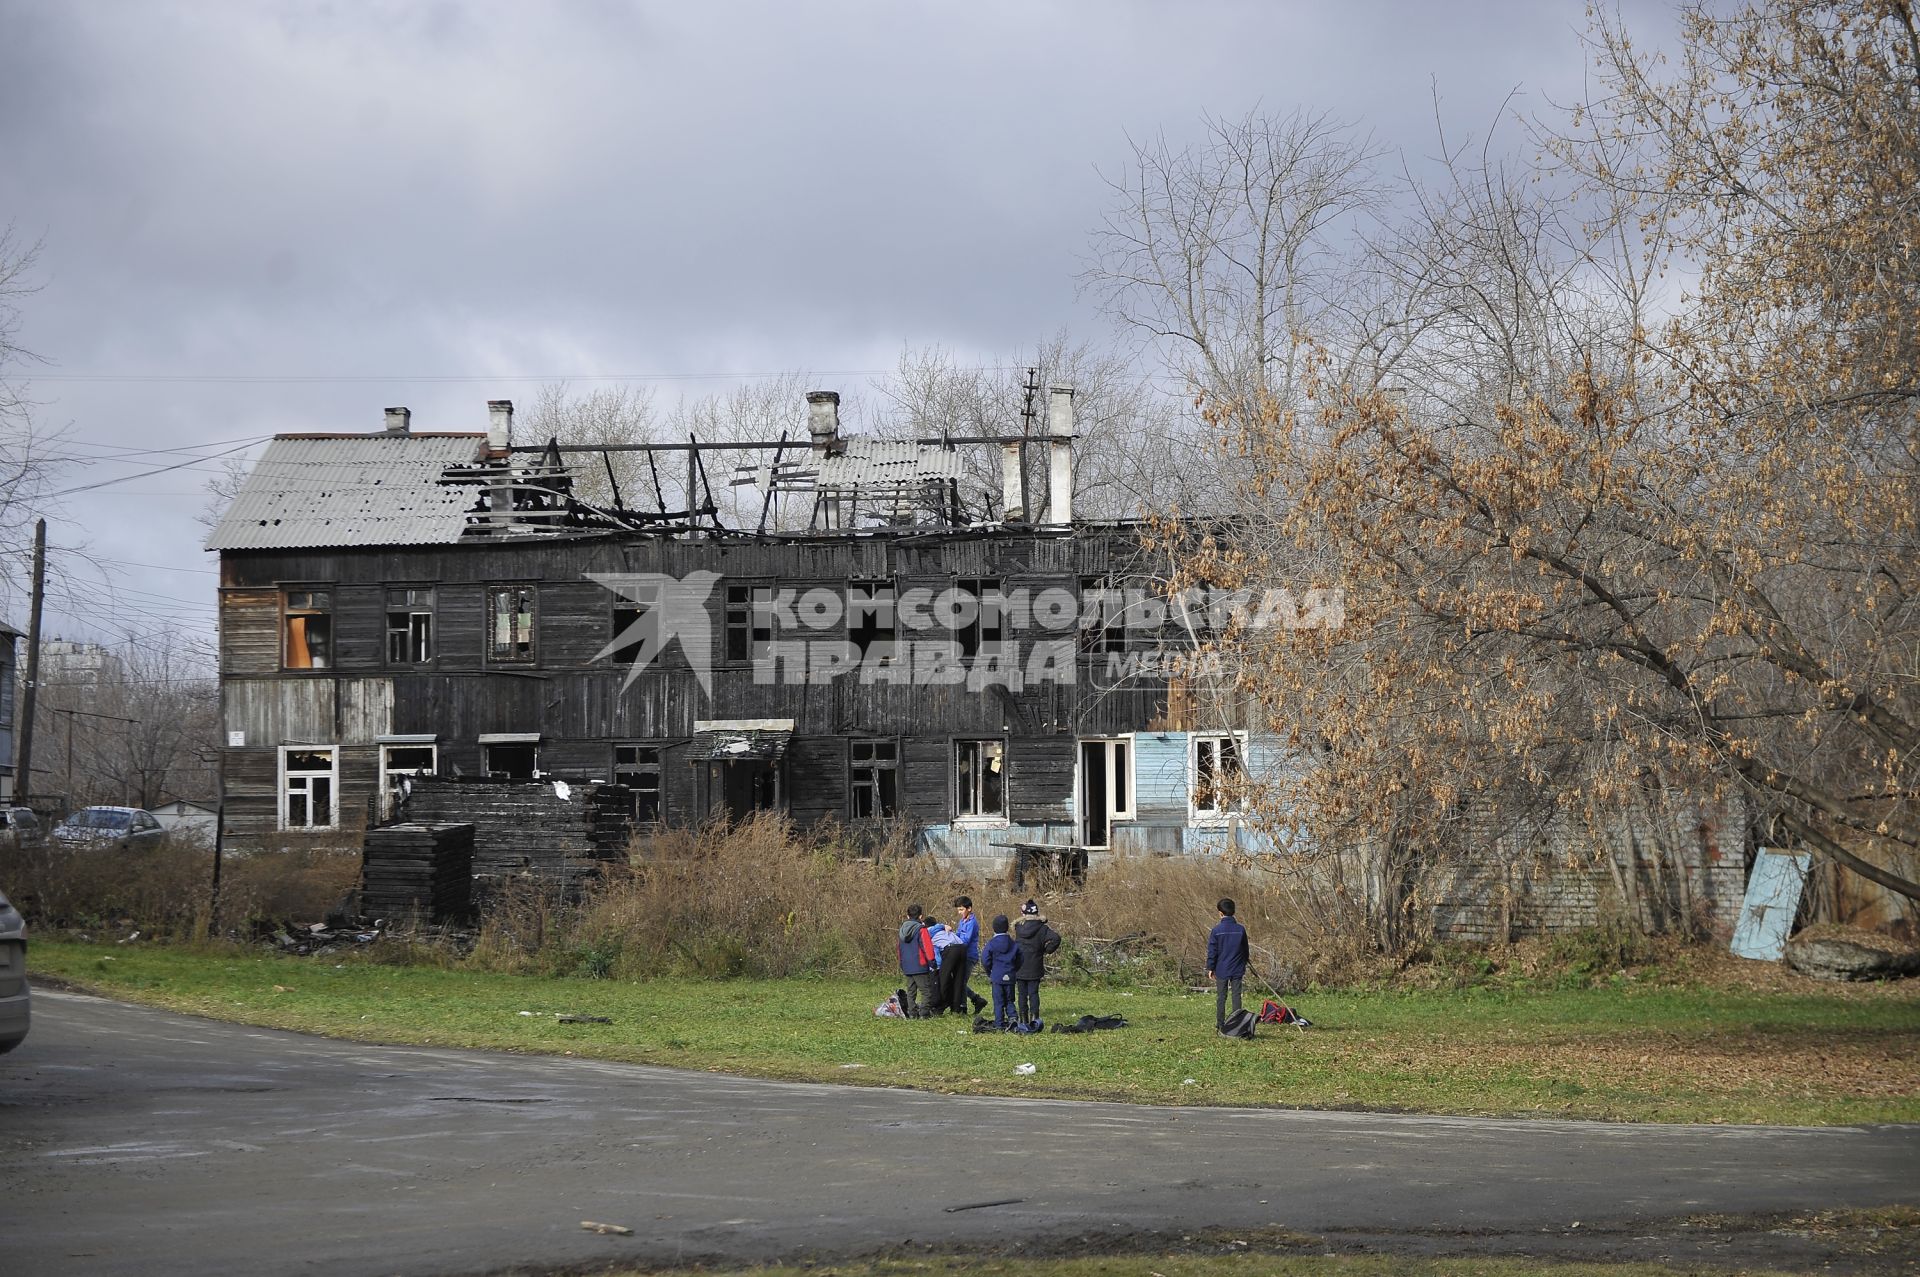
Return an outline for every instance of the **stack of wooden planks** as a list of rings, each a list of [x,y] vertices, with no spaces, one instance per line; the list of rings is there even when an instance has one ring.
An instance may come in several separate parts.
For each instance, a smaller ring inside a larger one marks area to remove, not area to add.
[[[406,822],[369,829],[364,839],[359,912],[373,919],[413,918],[434,922],[459,922],[470,917],[474,827],[471,823],[430,823]]]
[[[632,798],[624,787],[591,781],[449,779],[440,777],[418,777],[399,814],[406,821],[468,823],[474,827],[472,872],[485,889],[513,880],[535,879],[574,894],[607,863],[624,862],[631,833]]]

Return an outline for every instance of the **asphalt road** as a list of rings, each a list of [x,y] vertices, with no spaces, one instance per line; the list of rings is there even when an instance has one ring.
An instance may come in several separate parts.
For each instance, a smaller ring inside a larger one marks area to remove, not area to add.
[[[1571,1226],[1632,1231],[1678,1215],[1920,1203],[1920,1127],[1806,1129],[1646,1126],[1029,1101],[771,1082],[572,1060],[449,1050],[363,1046],[212,1022],[68,994],[37,991],[33,1035],[0,1063],[0,1268],[10,1274],[461,1274],[620,1259],[657,1262],[849,1254],[908,1243],[977,1244],[1039,1238],[1271,1226],[1363,1236],[1561,1237]],[[632,1238],[586,1233],[583,1219],[631,1226]]]

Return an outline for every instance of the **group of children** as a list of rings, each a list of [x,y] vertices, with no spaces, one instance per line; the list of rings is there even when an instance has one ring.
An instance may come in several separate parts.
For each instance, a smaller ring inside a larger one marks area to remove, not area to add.
[[[902,1013],[909,1018],[925,1018],[946,1013],[979,1015],[988,1003],[969,987],[973,968],[981,966],[992,989],[992,1029],[1022,1033],[1041,1032],[1040,983],[1045,977],[1045,956],[1059,950],[1062,937],[1047,924],[1036,901],[1030,898],[1021,906],[1019,924],[1011,925],[1007,914],[992,918],[992,936],[983,945],[971,898],[963,895],[952,901],[958,920],[950,927],[925,914],[920,904],[909,905],[898,933],[899,961],[907,985],[896,993]]]

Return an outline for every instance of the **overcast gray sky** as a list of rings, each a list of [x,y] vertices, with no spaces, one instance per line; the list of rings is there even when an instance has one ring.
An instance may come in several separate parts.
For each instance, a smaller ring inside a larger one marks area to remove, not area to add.
[[[1581,3],[853,3],[221,3],[216,0],[0,0],[0,222],[45,245],[20,337],[49,361],[32,379],[41,425],[68,426],[80,452],[201,447],[297,429],[376,430],[385,405],[411,405],[416,429],[483,429],[487,398],[529,397],[542,379],[646,376],[663,404],[759,375],[816,369],[827,387],[858,388],[910,346],[936,345],[984,362],[1061,328],[1102,341],[1114,335],[1075,280],[1133,136],[1192,137],[1202,112],[1324,110],[1362,124],[1416,167],[1435,151],[1434,97],[1451,132],[1486,133],[1510,93],[1523,111],[1578,97],[1584,73]],[[48,612],[50,631],[111,639],[125,626],[209,627],[214,579],[197,524],[210,462],[68,498],[53,512],[52,540],[122,567],[110,609],[97,571],[72,562]],[[69,482],[96,483],[180,458],[142,455],[95,463]],[[1643,43],[1665,39],[1673,20],[1650,0],[1627,13]],[[25,621],[17,564],[0,615]]]

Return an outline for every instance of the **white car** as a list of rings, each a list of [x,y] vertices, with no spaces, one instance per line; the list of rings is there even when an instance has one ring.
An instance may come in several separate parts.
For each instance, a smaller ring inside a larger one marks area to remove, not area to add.
[[[0,847],[13,850],[36,849],[46,846],[46,830],[35,813],[27,807],[0,807]]]
[[[0,1055],[10,1051],[24,1040],[28,1032],[30,1017],[30,993],[26,976],[26,932],[24,918],[0,893]]]

